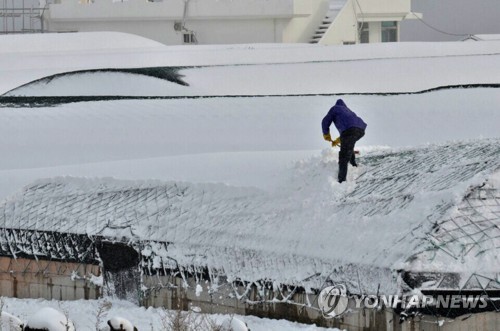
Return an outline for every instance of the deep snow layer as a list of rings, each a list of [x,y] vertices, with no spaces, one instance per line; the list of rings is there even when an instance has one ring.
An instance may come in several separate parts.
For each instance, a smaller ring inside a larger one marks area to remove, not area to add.
[[[452,86],[498,84],[498,73],[495,69],[500,65],[500,54],[470,56],[391,59],[372,59],[351,61],[285,64],[254,64],[248,65],[161,69],[175,71],[176,80],[181,80],[182,84],[163,79],[137,74],[114,72],[81,72],[46,78],[10,91],[4,96],[197,96],[302,95],[354,93],[395,93],[418,92],[439,87],[448,86],[453,82]]]
[[[0,108],[0,155],[9,156],[0,158],[0,200],[36,179],[63,175],[101,177],[105,176],[126,179],[146,179],[179,180],[193,182],[220,182],[240,186],[254,186],[269,190],[286,180],[281,174],[295,162],[316,155],[329,146],[322,138],[320,123],[322,118],[335,102],[337,97],[268,97],[264,98],[228,98],[172,100],[140,100],[76,103],[47,108]],[[461,89],[445,90],[417,95],[385,96],[345,96],[343,100],[368,123],[367,134],[358,144],[362,150],[370,146],[403,147],[482,137],[498,137],[500,116],[497,106],[500,102],[499,89]]]
[[[490,274],[498,272],[497,248],[500,231],[497,224],[499,219],[493,217],[487,225],[492,238],[481,238],[481,244],[458,237],[452,245],[469,247],[465,252],[448,245],[448,238],[439,233],[430,240],[429,233],[446,222],[470,190],[483,185],[488,178],[500,170],[500,139],[487,139],[390,152],[374,153],[359,159],[360,168],[350,170],[346,184],[336,182],[336,153],[326,149],[322,156],[299,163],[283,175],[288,179],[271,193],[253,188],[234,187],[217,184],[201,184],[143,181],[131,182],[108,179],[88,179],[58,178],[37,181],[0,207],[0,220],[5,228],[38,231],[52,231],[55,227],[60,232],[103,236],[169,243],[167,250],[149,248],[159,259],[157,269],[173,260],[180,266],[207,267],[211,270],[219,270],[232,280],[258,281],[264,279],[283,284],[298,284],[308,287],[319,288],[326,277],[363,287],[351,291],[362,293],[377,291],[377,285],[382,293],[397,293],[397,279],[391,279],[391,271],[403,269],[414,272],[452,272]],[[483,220],[500,211],[492,208],[498,202],[493,198],[487,204],[493,206],[479,215]],[[420,254],[436,247],[457,252],[455,257],[439,253]],[[25,254],[42,254],[28,249]],[[473,225],[464,223],[463,228]],[[467,236],[476,236],[473,231]]]
[[[80,33],[59,35],[44,34],[44,42],[36,43],[36,51],[27,51],[25,45],[32,39],[22,36],[0,36],[0,95],[10,91],[12,95],[157,95],[165,96],[192,95],[250,95],[391,92],[411,92],[452,85],[485,84],[498,84],[498,71],[500,60],[500,42],[452,43],[386,43],[345,46],[327,46],[303,44],[240,45],[232,46],[157,46],[131,35],[118,34],[117,40],[130,39],[130,46],[125,48],[118,46],[105,47],[105,41],[114,37],[115,33],[92,34]],[[64,76],[14,90],[18,87],[40,79],[58,74],[86,70],[116,68],[148,68],[152,67],[183,67],[180,71],[189,86],[184,86],[154,78],[134,75],[93,73]]]

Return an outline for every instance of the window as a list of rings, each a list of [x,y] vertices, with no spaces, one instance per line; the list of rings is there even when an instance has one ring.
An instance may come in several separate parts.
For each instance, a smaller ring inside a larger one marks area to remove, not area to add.
[[[382,42],[397,42],[398,40],[398,26],[396,21],[383,21],[385,22],[381,22],[381,26]]]
[[[183,35],[183,40],[185,44],[195,44],[196,42],[196,38],[193,32],[184,32]]]
[[[365,23],[360,23],[358,24],[359,42],[362,43],[369,43],[369,25],[366,21]]]

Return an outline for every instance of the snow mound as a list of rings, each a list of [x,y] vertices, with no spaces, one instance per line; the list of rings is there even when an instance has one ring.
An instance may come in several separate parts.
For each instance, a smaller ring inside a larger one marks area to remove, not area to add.
[[[221,331],[249,331],[249,330],[245,322],[235,317],[229,317],[231,318],[226,318],[221,324]]]
[[[113,179],[57,178],[36,181],[0,206],[0,221],[6,229],[68,233],[111,238],[125,238],[146,243],[142,253],[150,268],[170,268],[172,264],[222,270],[230,280],[238,278],[250,281],[265,279],[287,284],[297,284],[320,287],[326,278],[344,282],[360,291],[377,291],[377,284],[381,282],[380,292],[392,293],[397,285],[392,273],[396,270],[436,272],[498,273],[498,253],[500,230],[498,187],[489,178],[496,178],[500,167],[500,139],[486,139],[417,148],[372,153],[359,159],[360,168],[350,168],[347,184],[336,183],[337,155],[330,148],[321,155],[299,163],[288,172],[288,182],[272,192],[246,187],[235,187],[219,184],[199,184],[152,181],[118,181]],[[25,254],[35,254],[29,249],[43,250],[44,244],[19,247]],[[483,232],[472,231],[476,218],[484,220]],[[3,242],[17,240],[6,230],[1,237]],[[477,203],[474,219],[465,204]],[[449,231],[466,232],[466,236],[452,235],[456,240],[450,242]]]
[[[63,313],[53,308],[49,307],[44,307],[31,316],[30,316],[26,325],[26,329],[32,330],[49,331],[76,331],[72,321],[67,318]]]

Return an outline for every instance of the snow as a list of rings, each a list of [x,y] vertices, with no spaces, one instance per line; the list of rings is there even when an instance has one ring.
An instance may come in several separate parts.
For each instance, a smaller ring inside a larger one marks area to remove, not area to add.
[[[207,266],[226,272],[229,280],[237,278],[253,281],[264,279],[319,288],[326,276],[343,282],[359,290],[374,293],[381,282],[380,292],[394,294],[397,286],[393,270],[469,272],[497,272],[498,260],[495,247],[460,263],[438,254],[431,260],[426,254],[428,231],[434,222],[444,222],[448,217],[461,217],[460,202],[470,189],[486,182],[495,190],[499,187],[498,131],[500,95],[497,88],[450,89],[410,95],[344,95],[340,97],[368,123],[367,135],[357,145],[361,152],[360,168],[349,168],[348,182],[340,186],[336,181],[337,153],[321,139],[320,121],[341,93],[415,92],[442,86],[499,83],[500,42],[476,43],[398,43],[350,46],[256,45],[188,47],[166,47],[124,35],[116,36],[116,43],[102,46],[116,35],[66,34],[36,37],[0,36],[0,94],[41,78],[60,73],[92,69],[178,66],[189,87],[145,76],[108,72],[72,74],[21,87],[9,95],[34,95],[267,96],[253,97],[101,101],[32,108],[3,106],[0,110],[0,175],[0,200],[4,201],[3,223],[20,228],[15,220],[26,220],[23,226],[53,229],[54,225],[45,222],[44,210],[33,210],[23,218],[23,207],[34,201],[61,202],[53,211],[59,230],[94,235],[103,229],[96,215],[86,214],[89,203],[94,205],[128,236],[171,242],[168,251],[144,250],[161,264],[166,254],[183,265]],[[157,311],[114,302],[109,316],[126,316],[141,330],[161,326]],[[97,301],[62,303],[77,326],[93,327]],[[127,191],[160,192],[161,199],[112,210],[113,194],[127,199]],[[251,330],[320,329],[286,322],[243,317]],[[7,299],[9,312],[22,316],[35,316],[30,322],[41,326],[42,322],[32,313],[41,306],[39,301]],[[70,211],[61,199],[70,194],[79,199]],[[106,229],[100,234],[114,236],[117,230]],[[81,212],[78,224],[73,224],[71,216]],[[37,44],[28,51],[30,39]],[[155,211],[169,212],[153,217]],[[343,271],[331,272],[341,264]],[[56,308],[55,302],[42,303]]]
[[[476,34],[472,36],[480,39],[481,40],[487,41],[491,41],[495,40],[496,41],[500,40],[500,34]]]
[[[448,85],[450,81],[456,85],[496,83],[496,72],[490,68],[498,66],[500,55],[486,55],[480,54],[457,56],[432,56],[404,58],[391,58],[348,60],[332,60],[304,63],[262,64],[249,64],[233,66],[224,65],[216,66],[180,68],[179,74],[189,86],[185,86],[155,78],[123,73],[77,73],[54,78],[49,81],[40,81],[11,91],[4,95],[23,96],[120,95],[131,96],[215,96],[238,95],[286,95],[315,94],[415,92]],[[382,84],[378,83],[382,77],[391,77]],[[417,81],[407,78],[420,76]],[[437,68],[428,72],[429,67]]]
[[[0,311],[0,330],[18,331],[22,331],[23,322],[17,317],[4,311]],[[3,302],[1,303],[2,307],[1,307],[3,310]]]
[[[32,319],[32,316],[38,316],[37,312],[41,310],[48,311],[51,315],[58,311],[66,311],[73,322],[77,330],[96,330],[96,326],[101,330],[108,330],[106,321],[115,316],[126,316],[128,320],[140,330],[147,330],[158,331],[168,329],[165,325],[164,317],[177,313],[157,308],[146,308],[136,306],[128,302],[117,300],[90,300],[62,301],[34,299],[19,299],[2,297],[5,307],[11,314],[18,316],[21,320]],[[193,319],[200,320],[213,321],[217,326],[233,319],[235,325],[241,326],[240,322],[248,324],[248,329],[254,331],[280,331],[284,330],[297,331],[334,331],[339,329],[329,329],[282,320],[276,320],[266,319],[250,316],[226,315],[209,315],[192,313]],[[110,307],[100,316],[98,316],[98,309],[106,304]],[[48,318],[37,317],[41,323],[48,323]]]
[[[251,95],[390,92],[412,92],[450,85],[497,83],[497,72],[493,68],[498,68],[500,42],[472,43],[387,43],[346,46],[325,46],[304,44],[286,45],[172,46],[154,47],[135,36],[129,36],[131,45],[128,49],[99,46],[115,37],[112,33],[101,37],[97,34],[46,34],[44,42],[37,43],[36,52],[27,52],[25,45],[29,45],[32,37],[0,37],[0,49],[9,49],[0,53],[0,69],[3,78],[0,82],[0,95],[20,86],[52,75],[83,70],[116,68],[181,67],[180,73],[191,86],[185,87],[157,79],[118,74],[104,75],[96,73],[61,76],[51,80],[12,91],[9,95],[155,95],[166,96]],[[126,44],[127,35],[119,34],[120,46]],[[51,45],[59,43],[67,45],[62,49]]]
[[[53,331],[76,331],[72,321],[63,313],[60,311],[50,307],[45,307],[40,309],[35,313],[30,316],[27,320],[26,327],[30,327],[31,329],[35,329]]]
[[[146,49],[163,48],[164,45],[153,40],[130,34],[117,32],[82,32],[80,33],[52,33],[16,35],[4,35],[1,39],[2,46],[0,49],[0,53],[20,53],[24,54],[35,53],[48,52],[61,54],[67,52],[78,52],[92,49],[97,52],[110,51],[114,50],[123,51],[141,48]]]
[[[124,179],[153,179],[195,182],[219,182],[239,186],[254,186],[267,190],[275,188],[287,178],[280,175],[295,162],[315,155],[328,146],[322,139],[320,127],[321,119],[336,101],[335,97],[309,97],[228,98],[172,100],[133,100],[106,102],[75,103],[57,107],[39,108],[2,108],[0,126],[0,155],[10,155],[0,159],[0,200],[36,179],[64,175],[94,177],[114,177]],[[498,137],[499,113],[494,105],[500,104],[500,96],[497,89],[478,89],[445,90],[418,95],[380,96],[352,96],[343,98],[369,125],[365,136],[358,144],[360,149],[376,146],[404,147],[466,139]]]
[[[247,331],[249,330],[246,325],[243,321],[235,317],[231,318],[227,318],[223,321],[221,325],[223,330],[226,331]]]
[[[197,297],[200,296],[200,295],[203,291],[203,289],[201,285],[199,284],[197,284],[196,287],[195,293]]]
[[[489,176],[488,182],[494,187],[500,187],[500,172],[495,174],[490,177]]]
[[[0,210],[1,220],[6,228],[43,231],[50,231],[56,223],[60,232],[68,232],[92,236],[121,237],[137,240],[169,243],[167,250],[147,249],[166,262],[174,259],[178,265],[200,267],[221,271],[229,280],[240,279],[251,282],[269,279],[281,284],[300,285],[309,288],[320,288],[326,277],[349,283],[351,292],[396,293],[397,281],[392,274],[393,270],[437,272],[496,273],[498,264],[495,239],[484,240],[480,247],[471,246],[464,255],[461,249],[455,254],[464,259],[453,259],[448,255],[428,250],[430,243],[443,248],[448,244],[447,237],[429,233],[437,224],[444,229],[454,221],[446,223],[470,188],[478,187],[500,168],[499,139],[485,139],[416,148],[368,153],[360,160],[360,166],[349,170],[347,186],[336,182],[337,153],[329,147],[322,154],[299,162],[280,174],[284,180],[276,188],[267,191],[253,187],[239,187],[220,184],[149,181],[121,181],[110,178],[81,178],[61,177],[35,181],[23,191],[7,200]],[[456,243],[459,247],[470,244],[464,239]],[[24,247],[23,252],[29,256],[31,247]],[[347,266],[334,272],[332,266]]]

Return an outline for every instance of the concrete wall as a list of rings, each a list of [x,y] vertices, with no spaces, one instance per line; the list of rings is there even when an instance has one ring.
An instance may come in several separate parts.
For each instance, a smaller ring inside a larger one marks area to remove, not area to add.
[[[471,315],[467,319],[457,318],[456,320],[424,315],[409,319],[401,323],[398,315],[391,309],[376,310],[372,309],[355,309],[353,300],[350,300],[350,312],[346,313],[335,319],[324,319],[318,309],[316,295],[308,294],[302,292],[292,293],[291,291],[275,292],[271,290],[258,290],[255,286],[251,287],[238,286],[234,287],[227,283],[220,283],[209,291],[210,283],[203,280],[199,281],[204,291],[196,293],[197,284],[194,278],[185,278],[166,276],[143,276],[143,283],[150,289],[143,298],[143,306],[165,307],[169,309],[178,309],[187,310],[197,307],[204,313],[213,313],[251,315],[276,319],[284,319],[327,327],[334,327],[351,331],[488,331],[497,331],[500,324],[500,313],[489,312]],[[284,297],[289,295],[294,304],[285,303]],[[169,286],[162,285],[158,284],[169,284]]]
[[[110,0],[97,0],[93,3],[83,4],[76,0],[62,0],[58,3],[51,5],[45,20],[45,27],[50,31],[113,31],[131,33],[155,40],[168,45],[183,44],[183,36],[182,32],[174,30],[174,24],[182,22],[184,11],[184,0],[167,0],[159,2],[150,2],[143,0],[132,0],[114,3]],[[284,29],[293,17],[308,16],[308,11],[303,8],[294,8],[294,0],[255,0],[251,1],[239,0],[192,0],[188,3],[185,28],[194,31],[199,44],[267,43],[282,42]],[[315,2],[324,0],[312,0]]]
[[[194,31],[199,44],[226,44],[249,43],[278,43],[282,42],[283,34],[287,21],[283,19],[255,19],[242,21],[230,20],[226,20],[219,22],[208,20],[199,20],[187,21],[186,26],[188,29]],[[174,21],[113,21],[109,22],[95,21],[91,22],[87,21],[83,22],[52,22],[50,26],[51,31],[77,31],[81,32],[100,31],[112,31],[129,33],[145,37],[162,43],[168,45],[174,45],[183,44],[183,33],[174,30]]]
[[[370,37],[370,43],[377,42],[381,42],[381,21],[402,21],[411,10],[411,0],[382,0],[378,1],[366,0],[349,0],[339,14],[336,19],[327,31],[319,43],[328,45],[359,42],[358,30],[358,22],[369,22]],[[400,34],[398,30],[398,39]]]
[[[188,4],[185,22],[187,29],[195,32],[199,44],[269,43],[294,42],[308,42],[327,12],[328,0],[209,0],[191,0]],[[183,21],[184,7],[184,0],[166,0],[158,2],[150,2],[143,0],[130,0],[122,2],[113,2],[109,0],[96,0],[92,3],[84,3],[80,0],[60,0],[55,4],[50,5],[48,13],[45,17],[45,28],[52,32],[79,31],[113,31],[131,33],[155,40],[168,45],[183,44],[183,34],[174,30],[174,24]]]
[[[283,33],[283,43],[306,43],[310,41],[314,33],[325,17],[329,7],[329,0],[296,0],[294,11],[295,16],[287,25]]]
[[[367,22],[369,26],[369,42],[372,43],[378,43],[382,41],[382,29],[381,22]]]
[[[323,37],[319,42],[320,44],[331,45],[349,43],[358,43],[357,28],[357,24],[356,13],[353,6],[355,5],[353,1],[354,0],[350,0],[346,2],[346,5],[341,9],[336,18],[329,28],[325,33]]]
[[[141,305],[186,310],[199,307],[203,313],[216,313],[250,315],[278,319],[284,319],[327,327],[334,327],[354,331],[497,331],[500,324],[500,313],[490,312],[469,315],[464,318],[450,319],[425,315],[411,318],[400,324],[398,315],[390,309],[376,310],[351,307],[351,311],[335,319],[324,319],[317,308],[316,295],[308,294],[301,291],[294,292],[293,288],[283,288],[279,291],[274,292],[270,289],[258,289],[254,286],[236,285],[226,282],[220,277],[216,287],[209,282],[191,277],[182,278],[178,276],[149,276],[143,275],[143,284],[149,289],[142,297]],[[18,258],[0,257],[0,295],[21,298],[39,298],[61,300],[96,299],[102,295],[101,288],[84,279],[71,279],[72,272],[76,272],[80,275],[99,275],[100,271],[99,266]],[[196,291],[197,284],[202,286],[202,291]],[[294,304],[286,303],[290,299]]]
[[[184,11],[184,0],[167,0],[156,2],[151,2],[144,0],[129,0],[112,2],[112,0],[95,0],[90,3],[83,3],[79,0],[60,0],[56,3],[49,6],[50,16],[53,21],[64,20],[84,21],[93,20],[103,20],[108,21],[117,20],[175,20],[182,19]],[[188,4],[187,15],[189,19],[209,19],[260,18],[291,18],[293,14],[293,0],[219,0],[190,0]]]
[[[190,0],[187,5],[186,28],[194,31],[200,44],[267,43],[303,43],[308,42],[324,18],[329,6],[329,0]],[[126,0],[122,1],[102,0],[59,0],[50,5],[44,20],[44,28],[51,32],[84,31],[114,31],[131,33],[155,40],[168,45],[184,44],[182,33],[174,30],[174,24],[183,21],[185,0],[167,0],[151,2],[144,0]],[[337,44],[357,42],[357,22],[402,21],[411,10],[411,0],[349,0],[319,43],[324,44]],[[381,37],[374,35],[373,41],[377,42]]]
[[[360,15],[371,16],[369,15],[382,16],[399,16],[403,17],[411,11],[411,0],[379,0],[375,1],[371,0],[357,0],[359,4],[356,10]]]
[[[186,24],[187,28],[195,32],[199,44],[227,44],[250,43],[281,43],[283,40],[283,32],[288,21],[284,19],[254,19],[250,20],[226,20],[222,22],[211,21],[188,21]]]
[[[15,259],[7,257],[0,257],[0,295],[3,296],[21,298],[39,298],[61,300],[96,299],[100,297],[101,293],[100,287],[96,286],[89,281],[84,279],[78,279],[72,280],[71,277],[74,272],[82,276],[92,274],[96,276],[100,274],[99,266],[74,263],[64,263],[53,261],[37,260],[19,258]]]
[[[334,327],[351,331],[382,331],[386,330],[405,331],[411,329],[404,329],[399,326],[399,321],[392,311],[359,310],[343,315],[337,319],[324,319],[316,305],[316,295],[301,293],[292,294],[289,290],[278,293],[268,290],[264,291],[264,298],[261,291],[254,287],[250,289],[242,286],[233,287],[228,284],[219,284],[216,290],[211,292],[206,288],[207,283],[201,282],[204,291],[196,294],[196,282],[192,279],[188,279],[186,284],[182,278],[172,277],[153,277],[144,277],[144,284],[151,289],[144,297],[143,306],[165,307],[169,309],[177,309],[188,310],[198,307],[204,313],[213,313],[250,315],[275,319],[283,319],[326,327]],[[294,304],[286,303],[283,296],[290,295],[289,299],[293,300]],[[170,284],[174,286],[162,287],[157,286],[159,281],[163,284]],[[313,307],[308,307],[311,302]]]

